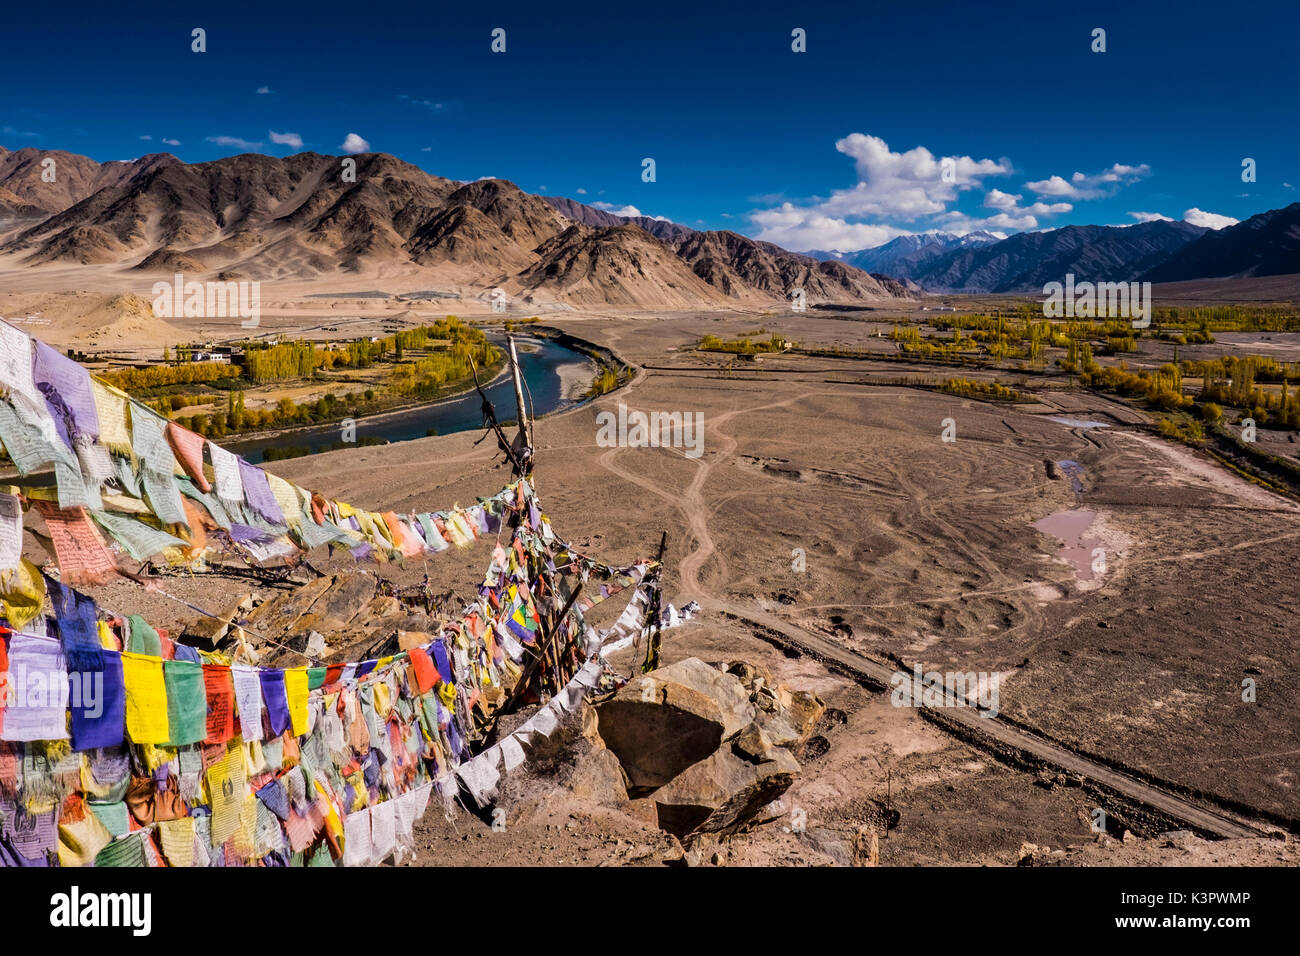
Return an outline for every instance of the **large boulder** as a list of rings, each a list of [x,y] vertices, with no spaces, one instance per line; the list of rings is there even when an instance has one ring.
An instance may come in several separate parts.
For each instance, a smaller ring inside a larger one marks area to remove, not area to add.
[[[660,682],[687,687],[713,699],[719,706],[724,721],[723,740],[729,739],[754,720],[756,710],[742,681],[736,676],[697,658],[688,658],[648,673],[644,678]]]
[[[817,696],[773,684],[767,671],[742,661],[717,666],[690,657],[632,680],[599,708],[599,733],[625,772],[632,807],[652,806],[655,822],[667,832],[694,840],[703,834],[728,834],[761,820],[764,810],[788,789],[800,767],[791,750],[806,741],[826,709]]]
[[[781,796],[790,786],[799,770],[798,763],[788,751],[781,748],[769,748],[770,759],[754,762],[745,759],[729,749],[724,748],[689,768],[653,794],[660,828],[679,837],[700,833],[731,834],[757,817],[764,807]]]
[[[723,738],[725,723],[721,708],[713,698],[690,687],[656,679],[655,672],[631,682],[598,708],[600,735],[609,749],[617,756],[627,775],[629,792],[635,796],[666,784],[684,770],[716,751]]]

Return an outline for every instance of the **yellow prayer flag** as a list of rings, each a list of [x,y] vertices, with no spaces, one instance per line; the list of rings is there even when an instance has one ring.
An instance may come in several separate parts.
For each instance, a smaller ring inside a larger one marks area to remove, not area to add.
[[[306,667],[284,669],[285,688],[291,723],[292,733],[296,738],[308,734],[308,703],[309,681]]]
[[[77,867],[92,866],[97,853],[112,841],[113,836],[93,812],[88,810],[83,811],[83,817],[75,823],[60,821],[58,829],[58,854],[61,867]]]
[[[170,740],[163,663],[161,659],[132,653],[121,654],[126,699],[125,703],[126,729],[133,743],[140,744],[163,744]]]
[[[45,582],[38,568],[25,558],[20,558],[19,565],[15,568],[0,571],[0,610],[12,628],[22,629],[41,613],[46,592]]]
[[[373,704],[376,715],[382,721],[387,720],[391,707],[391,697],[389,688],[384,681],[373,682]]]
[[[240,827],[240,814],[247,789],[242,748],[236,742],[230,742],[225,757],[209,766],[207,773],[208,802],[212,808],[211,841],[213,846],[218,846],[226,842]]]
[[[284,479],[268,472],[266,475],[269,487],[273,496],[283,512],[287,523],[295,527],[301,523],[305,501],[300,494],[300,489]]]

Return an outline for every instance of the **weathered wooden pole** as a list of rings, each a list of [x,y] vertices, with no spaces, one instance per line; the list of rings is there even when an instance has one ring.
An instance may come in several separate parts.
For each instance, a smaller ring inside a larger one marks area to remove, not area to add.
[[[529,424],[527,411],[524,401],[521,368],[518,359],[513,335],[508,335],[507,338],[512,375],[518,413],[518,425],[523,438],[524,445],[528,448],[532,448],[532,436]]]

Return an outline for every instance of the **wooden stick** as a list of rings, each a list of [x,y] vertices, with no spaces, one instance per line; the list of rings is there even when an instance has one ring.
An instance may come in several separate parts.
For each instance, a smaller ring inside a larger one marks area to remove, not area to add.
[[[508,349],[518,413],[518,426],[526,447],[532,448],[532,437],[529,422],[527,408],[524,401],[521,370],[518,359],[513,335],[507,335]]]

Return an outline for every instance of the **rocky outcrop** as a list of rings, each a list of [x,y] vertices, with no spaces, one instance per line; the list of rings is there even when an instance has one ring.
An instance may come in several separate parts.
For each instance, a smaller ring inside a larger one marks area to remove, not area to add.
[[[765,807],[789,789],[800,769],[792,751],[807,740],[826,709],[817,696],[773,684],[769,674],[747,663],[711,664],[690,657],[634,679],[599,707],[599,734],[628,777],[628,793],[636,804],[652,806],[658,827],[688,841],[702,834],[728,835],[756,822]]]

